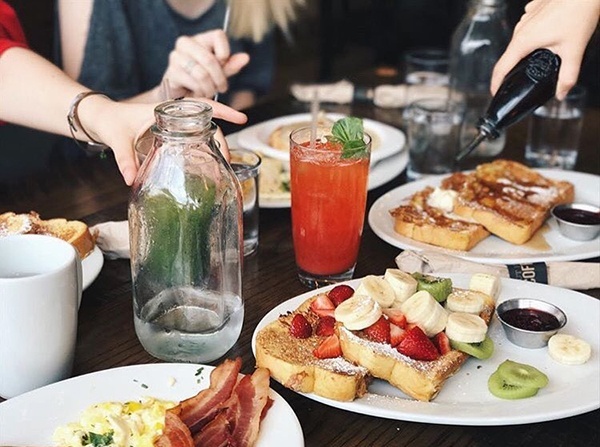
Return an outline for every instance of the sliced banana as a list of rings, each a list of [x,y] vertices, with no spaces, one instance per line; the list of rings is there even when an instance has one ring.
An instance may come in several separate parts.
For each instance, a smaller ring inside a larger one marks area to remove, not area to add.
[[[445,331],[449,339],[460,342],[469,343],[478,343],[484,340],[487,332],[487,325],[483,319],[477,315],[459,312],[455,312],[448,315]]]
[[[388,282],[383,279],[383,277],[374,275],[369,275],[363,278],[355,293],[361,295],[367,295],[376,301],[381,307],[386,308],[391,306],[396,297],[394,290]]]
[[[456,289],[447,297],[446,304],[446,309],[451,312],[461,312],[479,315],[484,308],[484,304],[487,298],[485,294],[479,291],[462,289]]]
[[[396,269],[389,268],[391,269],[386,269],[384,276],[384,280],[391,286],[395,294],[395,298],[390,307],[399,308],[404,301],[405,301],[416,292],[418,282],[413,276],[406,272]]]
[[[488,295],[493,298],[493,301],[497,299],[500,288],[500,281],[498,277],[494,275],[482,273],[477,273],[471,277],[469,285],[469,289],[482,292]]]
[[[447,322],[448,314],[446,310],[436,301],[438,305],[433,307],[433,311],[430,317],[424,322],[422,327],[421,327],[428,337],[432,337],[445,329]]]
[[[447,315],[445,310],[437,300],[427,291],[418,291],[401,304],[401,310],[405,315],[408,322],[417,325],[430,337],[442,331],[446,325]]]
[[[344,301],[335,308],[334,315],[335,319],[343,324],[348,330],[359,330],[364,329],[377,321],[381,317],[382,313],[381,307],[375,300],[368,296],[355,293],[352,297]]]
[[[579,365],[588,361],[591,356],[591,348],[590,344],[583,340],[574,336],[565,334],[556,334],[549,339],[548,344],[548,351],[551,358],[560,363],[567,365]]]

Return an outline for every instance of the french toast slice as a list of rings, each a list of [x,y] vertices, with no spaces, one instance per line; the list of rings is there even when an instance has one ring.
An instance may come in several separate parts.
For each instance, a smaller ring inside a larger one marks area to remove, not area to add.
[[[472,219],[484,226],[488,231],[512,243],[520,245],[528,241],[546,220],[552,207],[558,204],[570,202],[574,197],[574,187],[570,182],[548,179],[537,172],[517,162],[500,159],[477,166],[475,173],[454,173],[442,181],[441,188],[457,191],[458,195],[453,212],[462,217]]]
[[[434,245],[456,250],[468,251],[491,234],[480,224],[455,215],[450,215],[441,209],[428,205],[428,199],[433,191],[433,187],[427,187],[411,196],[408,202],[389,211],[394,220],[394,229],[397,233],[415,240]]]
[[[91,253],[95,246],[95,240],[90,231],[88,226],[83,222],[76,220],[70,220],[59,218],[45,220],[41,219],[37,212],[31,211],[32,212],[18,214],[11,212],[6,212],[0,215],[0,237],[4,236],[20,234],[40,234],[54,236],[72,244],[77,251],[82,260]]]
[[[290,324],[295,315],[300,314],[304,315],[310,323],[312,327],[316,326],[319,316],[310,310],[310,306],[316,297],[311,297],[303,303],[294,311],[283,315],[259,331],[256,338],[255,347],[256,366],[266,368],[270,371],[271,377],[286,387],[299,392],[308,393],[313,393],[320,396],[340,401],[350,401],[365,394],[370,377],[366,369],[355,365],[340,357],[320,359],[314,355],[314,351],[323,341],[325,337],[314,334],[307,338],[296,338],[290,334]]]
[[[342,351],[345,358],[358,365],[365,367],[373,377],[385,380],[409,396],[417,400],[428,402],[435,398],[448,378],[455,374],[469,357],[466,353],[454,349],[442,354],[435,360],[417,360],[401,353],[388,343],[377,342],[368,338],[363,331],[352,331],[339,324],[338,330]],[[489,325],[495,308],[495,301],[489,295],[479,316]],[[453,288],[457,291],[462,289]]]

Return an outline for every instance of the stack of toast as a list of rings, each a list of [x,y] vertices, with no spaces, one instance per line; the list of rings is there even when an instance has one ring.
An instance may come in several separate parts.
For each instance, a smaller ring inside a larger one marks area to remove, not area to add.
[[[46,220],[41,219],[37,212],[31,211],[32,212],[18,214],[11,212],[6,212],[0,215],[0,237],[4,236],[20,234],[41,234],[53,236],[64,240],[72,244],[77,251],[82,260],[91,253],[95,246],[95,240],[90,231],[88,225],[83,222],[75,220],[67,220],[63,218],[57,218]]]
[[[496,161],[480,165],[472,173],[455,173],[442,180],[440,187],[435,190],[427,188],[414,194],[407,202],[389,211],[394,219],[394,228],[397,233],[416,240],[445,248],[468,251],[487,236],[493,234],[511,243],[520,245],[526,243],[544,223],[553,207],[559,204],[572,202],[574,197],[574,186],[570,182],[552,180],[517,162],[505,160]],[[451,200],[451,204],[441,204],[431,199],[433,194],[439,195],[442,190]]]
[[[292,312],[287,313],[258,331],[255,342],[256,365],[269,369],[272,377],[283,385],[296,391],[310,393],[336,400],[349,401],[364,395],[372,378],[379,378],[387,381],[413,399],[427,402],[435,398],[448,378],[456,373],[473,352],[481,344],[493,345],[486,333],[495,308],[495,297],[498,278],[490,277],[490,285],[479,291],[453,288],[448,278],[440,278],[451,286],[446,291],[447,296],[454,294],[465,310],[470,305],[471,315],[465,316],[425,290],[410,274],[389,268],[384,277],[369,276],[339,304],[332,295],[338,287],[349,287],[345,285],[335,287],[325,294],[318,294],[308,299]],[[462,333],[451,332],[451,315],[458,318],[475,319],[484,329],[475,343],[461,342]],[[319,335],[320,322],[332,316],[335,320],[333,335]],[[310,336],[304,337],[295,332],[295,319],[301,317],[308,322]],[[402,280],[387,280],[388,273],[395,277],[402,276]],[[479,301],[475,308],[470,304],[475,298]],[[430,325],[433,314],[437,323]],[[368,311],[367,301],[373,305]],[[365,324],[357,326],[359,319]],[[391,299],[381,298],[387,294]],[[368,280],[370,285],[363,287]],[[437,282],[437,277],[430,284]]]

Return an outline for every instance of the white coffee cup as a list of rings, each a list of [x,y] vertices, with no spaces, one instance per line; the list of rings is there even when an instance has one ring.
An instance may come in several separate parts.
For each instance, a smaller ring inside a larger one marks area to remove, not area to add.
[[[0,237],[0,396],[8,398],[66,378],[71,374],[76,341],[78,309],[82,291],[82,271],[80,258],[72,245],[58,238],[42,235],[16,235]]]

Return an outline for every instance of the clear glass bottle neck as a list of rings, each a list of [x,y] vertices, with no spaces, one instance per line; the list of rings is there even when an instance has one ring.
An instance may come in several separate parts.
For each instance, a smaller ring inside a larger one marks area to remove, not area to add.
[[[507,6],[505,0],[471,0],[469,6],[469,15],[479,14],[484,13],[488,14],[497,13],[504,13]]]
[[[190,100],[173,100],[162,103],[155,108],[155,117],[156,123],[152,128],[153,133],[158,136],[165,138],[183,138],[196,137],[202,139],[208,139],[213,136],[217,126],[212,121],[212,108],[207,104],[198,101]]]

